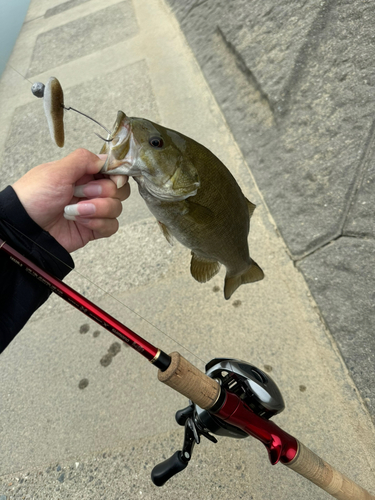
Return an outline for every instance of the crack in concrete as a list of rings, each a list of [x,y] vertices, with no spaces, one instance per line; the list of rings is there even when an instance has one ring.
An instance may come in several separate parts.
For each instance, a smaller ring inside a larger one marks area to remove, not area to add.
[[[295,257],[289,253],[293,262],[293,263],[296,268],[298,264],[303,261],[307,258],[333,243],[333,242],[338,240],[344,236],[340,233],[329,240],[316,247],[315,248],[299,257]]]
[[[326,28],[330,20],[330,16],[329,15],[337,0],[330,0],[332,1],[322,2],[322,6],[315,19],[312,23],[306,37],[306,40],[300,48],[297,55],[288,79],[280,96],[280,100],[277,107],[278,113],[280,116],[286,115],[289,110],[289,103],[291,99],[292,92],[299,84],[304,70],[309,64],[310,59],[313,57],[321,42],[321,35]]]
[[[343,234],[350,234],[347,229],[348,222],[348,218],[351,211],[354,207],[355,203],[358,198],[361,186],[362,186],[370,161],[374,158],[375,150],[375,120],[374,118],[370,127],[369,132],[365,141],[363,152],[359,160],[356,173],[354,177],[353,185],[351,187],[351,192],[347,206],[344,215],[344,219],[342,225],[341,230]]]
[[[343,237],[347,238],[369,240],[374,240],[374,238],[367,234],[362,236],[358,234],[350,233],[346,228],[348,221],[349,214],[354,207],[356,199],[358,198],[359,192],[366,174],[369,163],[374,156],[375,152],[375,119],[373,119],[366,138],[362,154],[358,162],[355,175],[354,175],[352,184],[349,187],[348,194],[348,201],[342,215],[340,226],[337,234],[318,246],[299,257],[291,257],[295,265],[324,248],[333,242]]]
[[[347,234],[341,233],[327,241],[326,242],[300,257],[294,257],[289,253],[295,267],[301,262],[307,258],[325,248],[336,241],[340,240],[342,238],[371,241],[375,241],[375,238],[367,236],[363,236]]]
[[[259,92],[261,100],[263,100],[267,105],[274,118],[275,118],[274,108],[273,104],[268,95],[264,90],[258,80],[254,74],[249,68],[241,55],[237,50],[235,46],[228,40],[223,32],[218,25],[215,31],[219,36],[227,49],[234,59],[237,66],[248,82],[254,90],[254,91]]]

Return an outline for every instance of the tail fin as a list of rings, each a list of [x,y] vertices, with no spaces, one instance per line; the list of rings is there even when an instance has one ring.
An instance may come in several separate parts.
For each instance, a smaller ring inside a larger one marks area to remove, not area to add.
[[[264,274],[262,270],[253,259],[250,265],[241,275],[230,277],[226,276],[225,280],[224,289],[224,295],[226,300],[230,299],[231,296],[238,287],[243,284],[248,283],[255,282],[264,279]]]

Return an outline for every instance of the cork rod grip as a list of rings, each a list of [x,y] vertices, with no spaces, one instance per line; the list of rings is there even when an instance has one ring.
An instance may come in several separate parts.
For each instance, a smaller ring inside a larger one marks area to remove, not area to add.
[[[291,469],[308,479],[327,492],[336,499],[341,500],[375,500],[375,497],[371,495],[365,490],[332,467],[300,442],[298,442],[298,451],[295,458],[290,462],[285,464]]]
[[[217,400],[220,393],[220,387],[218,383],[206,375],[188,361],[177,352],[170,353],[171,363],[167,370],[158,372],[158,379],[162,382],[188,398],[202,408],[207,410],[211,408]]]

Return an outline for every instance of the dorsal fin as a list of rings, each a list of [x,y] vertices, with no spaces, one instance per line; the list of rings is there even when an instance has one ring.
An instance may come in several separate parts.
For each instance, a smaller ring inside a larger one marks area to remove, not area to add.
[[[246,202],[248,207],[249,214],[249,218],[251,218],[256,207],[256,205],[254,204],[246,198]]]

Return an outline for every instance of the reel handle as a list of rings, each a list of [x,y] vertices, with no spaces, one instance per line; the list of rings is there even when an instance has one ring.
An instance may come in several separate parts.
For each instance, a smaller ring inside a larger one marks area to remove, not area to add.
[[[188,465],[188,461],[185,461],[181,451],[176,451],[171,457],[160,463],[154,467],[151,473],[151,478],[153,482],[156,486],[163,486],[171,477],[185,469]]]

